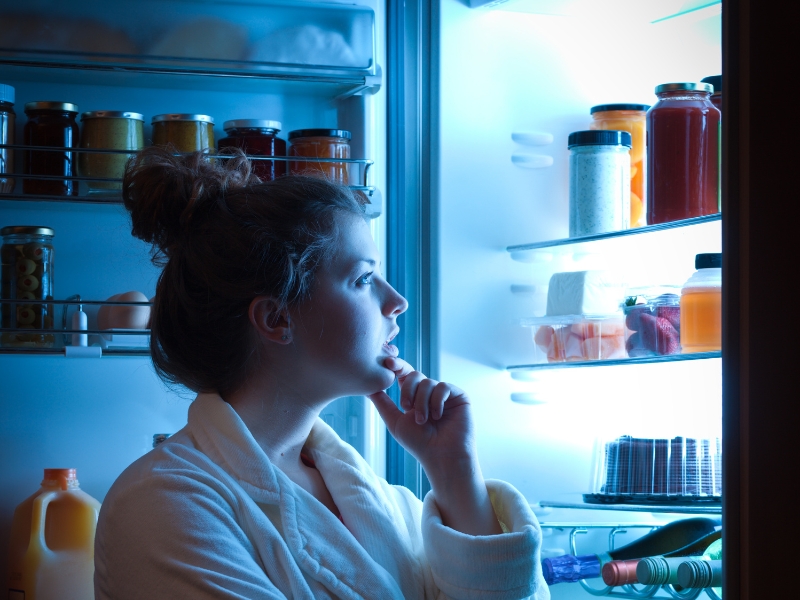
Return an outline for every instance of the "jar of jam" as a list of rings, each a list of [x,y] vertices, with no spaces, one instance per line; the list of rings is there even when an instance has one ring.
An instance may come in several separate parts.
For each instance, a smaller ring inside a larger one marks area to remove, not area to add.
[[[25,103],[26,123],[23,130],[23,145],[53,147],[53,150],[28,150],[24,152],[23,174],[34,176],[43,176],[49,178],[23,178],[23,192],[27,194],[69,196],[77,196],[79,189],[78,182],[70,179],[52,179],[48,177],[72,177],[76,176],[75,161],[75,154],[67,149],[78,147],[79,140],[79,128],[75,118],[78,113],[78,106],[69,102],[45,101]]]
[[[719,160],[719,130],[721,113],[710,101],[712,86],[706,83],[670,83],[657,86],[655,90],[659,100],[647,113],[647,223],[651,225],[706,215],[718,212]]]
[[[350,159],[350,147],[349,142],[351,135],[349,131],[336,129],[304,129],[291,131],[288,136],[290,144],[289,155],[295,157],[306,157],[310,159]],[[346,185],[349,181],[348,172],[348,163],[343,162],[306,160],[304,161],[291,161],[289,165],[289,173],[294,174],[301,174],[325,177],[329,179]]]
[[[5,145],[13,145],[15,136],[15,122],[16,114],[14,110],[15,92],[15,88],[9,85],[4,84],[0,84],[0,144]],[[14,185],[14,179],[6,176],[14,172],[14,151],[9,148],[0,148],[0,193],[9,193],[13,191]]]
[[[280,121],[256,119],[239,119],[224,122],[223,126],[226,136],[219,141],[218,146],[219,151],[228,148],[238,148],[244,151],[250,157],[274,156],[285,157],[287,149],[286,141],[276,137],[281,128]],[[286,174],[287,168],[285,161],[253,160],[253,172],[263,181],[269,181]]]
[[[211,116],[198,114],[161,114],[151,118],[152,127],[153,145],[160,146],[172,145],[179,152],[186,153],[211,149],[215,149],[215,143],[213,127],[215,121]]]
[[[630,152],[630,228],[639,227],[645,225],[645,212],[644,207],[645,193],[645,164],[644,160],[646,143],[646,113],[650,106],[642,104],[607,104],[591,107],[590,112],[592,119],[589,130],[609,130],[626,131],[631,134],[632,144]]]
[[[9,226],[0,229],[3,242],[0,251],[2,259],[2,269],[0,273],[0,327],[17,330],[2,333],[2,345],[16,347],[52,347],[56,337],[52,334],[37,333],[37,330],[53,330],[54,306],[46,301],[53,299],[54,253],[52,242],[55,233],[52,228],[33,226]],[[5,302],[1,300],[15,300],[16,302]]]
[[[112,150],[140,150],[144,144],[143,127],[144,117],[141,113],[114,111],[94,111],[81,113],[82,129],[80,139],[80,148],[85,149]],[[89,194],[99,194],[122,190],[122,181],[102,181],[102,179],[122,179],[125,166],[132,154],[100,152],[81,152],[78,157],[79,172],[82,176],[101,178],[88,182]]]

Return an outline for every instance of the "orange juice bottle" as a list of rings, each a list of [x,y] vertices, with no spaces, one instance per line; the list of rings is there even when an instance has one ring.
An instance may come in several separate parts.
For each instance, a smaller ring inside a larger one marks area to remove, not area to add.
[[[631,167],[630,172],[631,179],[630,222],[630,228],[645,226],[645,183],[646,119],[646,113],[650,106],[643,104],[606,104],[591,107],[590,112],[592,119],[590,129],[627,131],[631,134],[632,144],[630,152]]]
[[[10,570],[8,598],[16,600],[84,600],[94,598],[94,538],[100,503],[80,489],[75,469],[45,469],[40,489],[17,506],[12,522],[9,561]]]
[[[683,353],[715,351],[721,350],[722,309],[721,295],[721,253],[696,255],[695,266],[697,270],[682,288],[680,303],[680,339]]]

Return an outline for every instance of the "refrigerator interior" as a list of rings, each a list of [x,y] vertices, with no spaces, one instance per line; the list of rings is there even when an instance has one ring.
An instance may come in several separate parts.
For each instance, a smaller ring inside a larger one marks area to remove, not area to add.
[[[607,523],[653,524],[666,522],[680,515],[671,513],[540,507],[537,503],[576,504],[589,489],[595,440],[600,436],[628,434],[657,437],[678,435],[721,436],[721,359],[574,368],[521,370],[512,377],[506,367],[534,362],[531,329],[520,326],[521,319],[544,315],[549,277],[554,272],[612,268],[624,274],[630,285],[657,284],[682,285],[694,270],[694,254],[721,251],[720,222],[576,245],[567,245],[511,254],[507,247],[568,238],[568,133],[589,128],[591,106],[610,103],[655,104],[654,86],[665,82],[692,81],[721,73],[721,4],[678,2],[607,2],[516,0],[471,8],[468,1],[440,0],[440,85],[439,95],[440,153],[439,219],[440,379],[461,385],[472,397],[478,430],[477,439],[484,477],[507,480],[524,493],[543,522],[574,524]],[[567,528],[545,528],[544,556],[570,553]],[[578,537],[580,555],[606,550],[609,528],[602,532]],[[552,134],[551,144],[524,146],[511,139],[518,131]],[[588,597],[577,584],[553,585],[553,598]],[[532,155],[531,162],[553,165],[539,168],[521,168],[512,162],[512,155]],[[650,529],[632,527],[615,541],[619,546]]]
[[[283,140],[292,129],[341,128],[352,132],[351,157],[372,160],[365,183],[374,188],[369,209],[373,234],[382,253],[386,252],[381,190],[385,188],[385,113],[380,66],[385,59],[382,3],[367,1],[358,4],[219,0],[215,2],[147,2],[148,10],[136,3],[121,3],[111,8],[91,1],[68,4],[40,1],[21,3],[0,2],[0,16],[34,15],[48,25],[38,51],[33,41],[26,47],[8,31],[0,35],[0,81],[16,88],[16,142],[21,144],[25,102],[54,99],[77,104],[80,111],[121,110],[145,114],[145,144],[151,139],[150,117],[164,113],[206,114],[215,118],[215,140],[224,137],[223,121],[253,117],[280,121]],[[150,449],[154,433],[172,433],[183,427],[193,392],[167,387],[157,378],[146,351],[95,358],[64,358],[62,341],[56,340],[61,354],[3,352],[0,356],[0,463],[4,467],[6,484],[0,495],[0,589],[5,589],[9,533],[14,507],[38,488],[44,467],[76,467],[81,488],[101,502],[113,481],[126,466]],[[55,300],[79,294],[83,300],[104,300],[115,294],[136,289],[152,299],[159,271],[150,261],[149,246],[131,236],[129,218],[120,201],[88,201],[84,182],[79,197],[68,201],[42,201],[22,195],[20,176],[12,193],[0,198],[0,225],[45,225],[55,229]],[[178,58],[148,57],[171,30],[202,18],[246,29],[249,46],[267,54],[239,60],[182,55]],[[381,473],[384,469],[385,431],[372,405],[363,396],[336,400],[321,415]],[[95,19],[116,31],[124,31],[135,44],[131,55],[96,56],[80,50],[71,55],[61,51],[81,42],[61,34],[55,23],[90,25],[81,19]],[[91,329],[96,328],[97,306],[84,305]],[[344,42],[351,55],[330,53]],[[123,68],[106,69],[105,61]],[[23,168],[18,152],[16,173]],[[76,307],[67,307],[67,321]],[[51,48],[43,39],[55,39]],[[312,43],[300,44],[304,35]],[[163,17],[153,26],[156,13]],[[358,164],[360,177],[366,166]]]

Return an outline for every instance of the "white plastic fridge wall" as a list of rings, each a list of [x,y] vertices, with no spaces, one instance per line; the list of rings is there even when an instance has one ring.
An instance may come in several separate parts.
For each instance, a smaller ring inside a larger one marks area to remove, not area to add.
[[[537,373],[531,383],[512,380],[504,367],[528,363],[533,355],[530,330],[519,325],[520,318],[543,315],[547,281],[553,269],[549,263],[518,264],[510,259],[506,246],[568,237],[568,133],[589,128],[591,106],[617,102],[655,104],[654,86],[672,81],[695,81],[721,72],[721,17],[698,19],[687,16],[658,24],[626,23],[624,15],[608,13],[588,19],[530,14],[486,8],[470,9],[460,0],[442,0],[440,114],[440,378],[463,387],[472,397],[478,430],[477,438],[484,476],[512,482],[533,504],[541,500],[577,501],[589,488],[594,437],[610,431],[700,431],[718,434],[721,426],[721,380],[719,359],[669,364],[555,370]],[[654,278],[664,277],[680,285],[694,271],[693,256],[686,251],[701,246],[705,252],[720,252],[719,234],[657,250],[630,238],[632,253],[645,260]],[[541,513],[541,521],[664,521],[648,513],[612,513],[608,511],[555,511]],[[526,170],[512,164],[511,155],[517,151],[553,157],[552,167]],[[553,144],[528,148],[513,143],[511,134],[522,130],[552,133]],[[595,257],[574,256],[567,259],[555,270],[575,270],[605,266]],[[575,585],[554,586],[553,598],[586,597]],[[533,392],[542,404],[530,406],[512,403],[512,392]],[[556,532],[545,539],[545,549],[568,552],[565,538]],[[540,292],[531,296],[510,293],[511,284],[535,285]]]

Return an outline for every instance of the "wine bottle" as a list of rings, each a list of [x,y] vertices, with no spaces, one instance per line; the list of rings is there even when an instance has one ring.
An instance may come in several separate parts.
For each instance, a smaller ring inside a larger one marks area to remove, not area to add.
[[[637,566],[641,559],[631,559],[629,560],[614,560],[602,565],[601,573],[604,583],[609,586],[618,586],[640,582],[636,573]],[[710,545],[721,538],[722,533],[720,529],[709,534],[677,550],[664,554],[664,558],[698,556],[706,552]]]
[[[579,556],[567,555],[544,559],[542,565],[545,580],[550,585],[563,582],[572,582],[587,578],[600,577],[602,565],[613,560],[628,560],[651,556],[663,555],[686,547],[714,532],[721,525],[720,518],[694,517],[671,522],[645,535],[631,543],[605,553]]]

